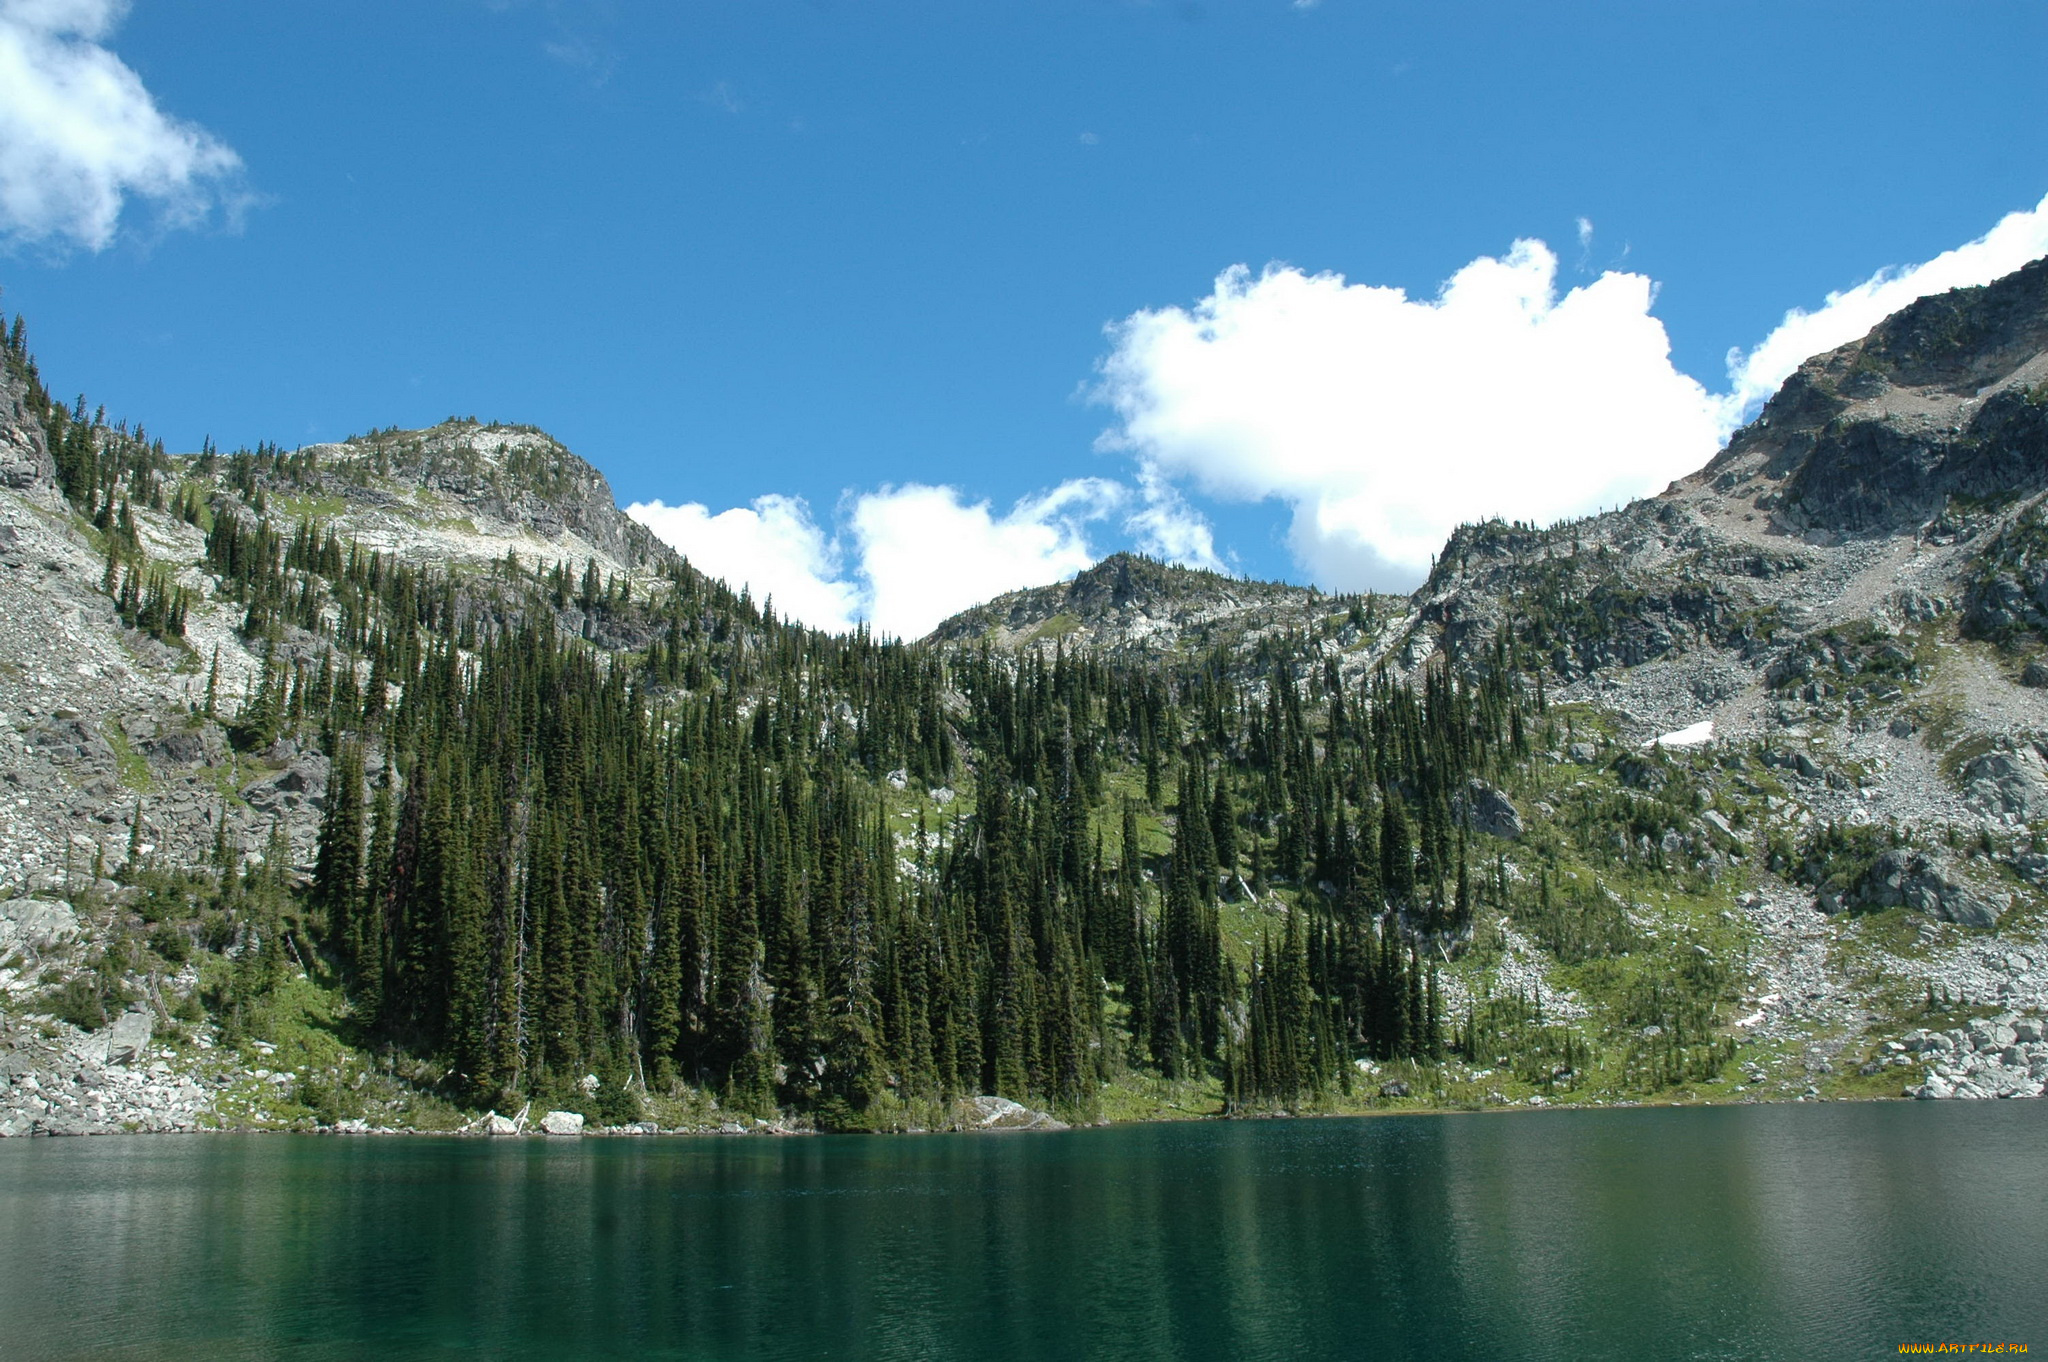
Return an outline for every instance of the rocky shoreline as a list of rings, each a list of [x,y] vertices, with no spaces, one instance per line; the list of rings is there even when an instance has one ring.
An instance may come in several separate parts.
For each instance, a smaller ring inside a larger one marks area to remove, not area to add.
[[[2007,1014],[1944,1032],[1918,1029],[1892,1045],[1900,1047],[1894,1057],[1914,1056],[1927,1066],[1923,1083],[1907,1089],[1908,1096],[1924,1099],[1974,1099],[2048,1096],[2048,1029],[2039,1018]]]
[[[153,1019],[147,1012],[126,1012],[106,1029],[89,1033],[45,1017],[0,1020],[0,1139],[134,1134],[297,1133],[376,1136],[427,1135],[490,1138],[814,1134],[812,1129],[780,1119],[720,1117],[713,1121],[672,1126],[648,1120],[600,1128],[575,1111],[523,1112],[509,1117],[493,1111],[453,1129],[392,1126],[354,1118],[310,1126],[253,1124],[221,1109],[221,1099],[255,1084],[289,1087],[299,1076],[260,1068],[247,1070],[214,1059],[218,1047],[206,1046],[195,1055],[152,1043]],[[956,1102],[943,1132],[1064,1130],[1068,1125],[1049,1114],[998,1096],[980,1096]]]
[[[349,1119],[309,1126],[251,1124],[221,1110],[220,1098],[253,1082],[287,1087],[297,1076],[212,1063],[208,1051],[181,1055],[170,1046],[152,1046],[148,1014],[131,1011],[101,1032],[87,1032],[42,1018],[24,1019],[0,1030],[0,1139],[127,1134],[302,1133],[372,1136],[429,1135],[483,1138],[801,1135],[817,1132],[783,1120],[722,1118],[679,1126],[647,1121],[600,1128],[573,1111],[487,1113],[460,1127],[428,1129]],[[2048,1021],[2009,1012],[1945,1031],[1917,1030],[1882,1045],[1882,1056],[1863,1068],[1865,1076],[1888,1069],[1921,1070],[1921,1082],[1905,1085],[1901,1098],[1925,1100],[1983,1100],[2048,1097]],[[1051,1115],[996,1096],[961,1100],[938,1132],[1063,1130],[1069,1127]],[[1824,1100],[1810,1090],[1795,1101]],[[1758,1095],[1745,1091],[1738,1101],[1756,1102]]]

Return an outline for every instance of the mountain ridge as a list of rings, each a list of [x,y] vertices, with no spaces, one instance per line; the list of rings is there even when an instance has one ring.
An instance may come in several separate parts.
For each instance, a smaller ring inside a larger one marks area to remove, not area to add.
[[[444,1122],[460,1088],[431,1042],[382,1079],[288,1025],[261,1043],[299,1053],[289,1101],[263,1086],[241,1008],[347,1009],[363,998],[360,951],[333,899],[339,818],[380,789],[422,829],[452,765],[422,766],[419,705],[447,705],[486,672],[514,685],[513,639],[640,715],[668,742],[739,742],[770,772],[812,752],[808,790],[848,789],[919,830],[892,834],[907,876],[950,831],[1061,828],[1056,877],[1085,898],[1109,875],[1140,921],[1103,1016],[1164,985],[1129,953],[1162,950],[1188,855],[1214,857],[1215,934],[1174,967],[1210,1000],[1183,1036],[1219,1066],[1258,1016],[1230,992],[1302,945],[1294,923],[1365,933],[1393,978],[1429,979],[1428,1009],[1466,1009],[1458,1060],[1372,1050],[1359,1075],[1400,1060],[1370,1103],[1409,1101],[1411,1084],[1471,1101],[1537,1101],[1593,1063],[1607,1097],[1699,1083],[1713,1096],[1875,1095],[1924,1069],[1924,1096],[2038,1090],[2048,1057],[1992,1043],[2048,1002],[2041,886],[2048,881],[2048,443],[2048,266],[1912,306],[1860,341],[1809,361],[1708,466],[1628,508],[1543,529],[1492,522],[1460,527],[1413,596],[1336,596],[1114,555],[1066,582],[1010,593],[954,617],[919,644],[879,644],[778,625],[689,567],[618,510],[602,474],[535,429],[460,421],[316,446],[173,457],[126,430],[50,404],[15,332],[0,393],[0,608],[17,627],[0,645],[0,898],[0,1026],[13,1053],[0,1132],[335,1120],[334,1077],[375,1078],[383,1120]],[[574,1056],[631,1044],[641,1099],[701,1123],[712,1088],[660,1072],[677,1052],[628,930],[605,928],[623,983],[616,1036]],[[769,1066],[793,1108],[844,1120],[850,1092],[826,1056]],[[1393,809],[1413,802],[1437,885],[1409,883],[1398,857],[1364,869],[1366,845],[1408,837]],[[1462,716],[1479,747],[1463,750],[1388,735],[1425,711]],[[187,1077],[174,1093],[113,1098],[115,1079],[148,1054]],[[1224,1066],[1225,1103],[1303,1100],[1299,1079],[1261,1078]],[[1531,1047],[1511,1083],[1480,1063],[1482,1014]],[[745,969],[704,948],[702,995],[746,1006]],[[1076,957],[1047,937],[1037,957],[1045,998],[1076,988]],[[1130,1013],[1130,1072],[1183,1061]],[[783,937],[765,963],[784,992],[812,987]],[[1700,993],[1676,1013],[1632,990],[1685,979]],[[283,945],[300,973],[229,986]],[[604,819],[573,830],[606,862],[623,853]],[[1386,885],[1385,916],[1359,928],[1360,883]],[[527,1092],[581,1099],[523,1059]],[[531,774],[507,778],[513,810],[546,794]],[[587,901],[637,902],[637,871]],[[1023,874],[1026,860],[996,858],[972,880]],[[1677,1025],[1690,1049],[1645,1050]],[[1064,1086],[1070,1116],[1099,1110]]]

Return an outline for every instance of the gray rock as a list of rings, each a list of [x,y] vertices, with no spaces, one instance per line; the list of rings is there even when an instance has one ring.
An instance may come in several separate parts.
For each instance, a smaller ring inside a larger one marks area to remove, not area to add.
[[[2005,813],[2027,821],[2048,814],[2048,781],[2041,772],[2039,759],[2030,752],[1995,750],[1976,757],[1965,767],[1962,778],[1965,798],[1972,806],[1988,812]]]
[[[492,1136],[511,1136],[519,1133],[519,1126],[512,1118],[504,1116],[492,1111],[483,1119],[478,1128],[481,1133]]]
[[[210,725],[203,728],[175,728],[151,740],[145,747],[148,754],[164,765],[193,766],[211,764],[225,753],[218,729]]]
[[[107,1044],[107,1059],[109,1063],[130,1064],[145,1056],[153,1033],[154,1017],[149,1011],[135,1010],[123,1013],[113,1024],[108,1033]]]
[[[252,808],[263,814],[275,814],[308,805],[324,808],[328,765],[325,758],[315,753],[295,757],[287,768],[275,775],[253,783],[243,789],[243,797]]]
[[[1411,1088],[1404,1080],[1392,1080],[1382,1084],[1379,1089],[1379,1094],[1384,1097],[1397,1098],[1405,1098],[1411,1095]]]
[[[105,738],[80,717],[53,718],[30,730],[26,737],[26,743],[53,760],[66,763],[78,761],[101,762],[112,758],[112,749]]]
[[[580,1136],[584,1130],[585,1119],[583,1114],[558,1110],[548,1112],[540,1122],[541,1129],[549,1136]]]
[[[15,899],[0,904],[0,958],[17,949],[25,949],[39,955],[46,954],[77,938],[81,929],[77,917],[69,906],[56,901],[37,899]]]
[[[1460,801],[1462,815],[1468,827],[1480,833],[1508,839],[1518,838],[1524,830],[1524,825],[1517,809],[1505,793],[1487,782],[1475,778],[1469,781]]]
[[[2016,1038],[2016,1031],[2014,1027],[1995,1020],[1988,1021],[1980,1019],[1970,1023],[1969,1032],[1972,1048],[1981,1052],[1992,1053],[2001,1052],[2012,1045]]]
[[[1598,749],[1593,743],[1580,741],[1569,744],[1566,750],[1567,759],[1576,764],[1591,764],[1598,760]]]
[[[2048,663],[2044,663],[2042,659],[2036,658],[2028,662],[2021,672],[2020,683],[2029,688],[2048,688]]]
[[[967,1129],[988,1131],[1053,1130],[1067,1129],[1066,1125],[1047,1113],[1031,1109],[1010,1099],[992,1095],[981,1095],[961,1101],[959,1115],[961,1124]]]
[[[1842,897],[1823,891],[1817,905],[1826,913],[1868,908],[1875,909],[1904,906],[1965,926],[1984,928],[1993,927],[2005,905],[1975,890],[1959,878],[1946,862],[1921,849],[1902,847],[1884,850],[1856,884]]]

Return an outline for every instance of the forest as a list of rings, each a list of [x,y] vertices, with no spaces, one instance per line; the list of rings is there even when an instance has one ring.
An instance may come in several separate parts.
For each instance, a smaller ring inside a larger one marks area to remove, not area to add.
[[[1473,675],[1346,675],[1310,628],[1140,664],[1048,642],[1018,651],[825,634],[787,622],[677,560],[651,579],[511,556],[483,571],[397,561],[283,506],[295,493],[370,473],[270,447],[186,458],[44,393],[17,321],[6,350],[45,432],[65,494],[106,543],[106,586],[127,624],[177,643],[193,600],[134,534],[134,505],[171,513],[205,530],[205,562],[264,667],[244,695],[222,695],[216,656],[203,709],[248,753],[288,740],[327,755],[330,774],[311,879],[221,841],[211,866],[177,871],[232,965],[208,1000],[228,1028],[290,969],[313,969],[345,991],[365,1042],[433,1061],[442,1084],[467,1106],[567,1099],[590,1075],[619,1120],[642,1095],[689,1086],[737,1113],[795,1112],[827,1129],[885,1126],[908,1110],[987,1092],[1088,1120],[1105,1085],[1131,1074],[1219,1083],[1227,1111],[1285,1110],[1349,1092],[1372,1062],[1478,1058],[1506,1028],[1562,1073],[1581,1057],[1516,998],[1449,1012],[1438,967],[1472,942],[1475,905],[1510,900],[1506,864],[1469,828],[1468,799],[1523,767],[1549,711],[1540,680],[1505,633]],[[1627,927],[1594,903],[1553,904],[1547,879],[1527,909],[1556,948]],[[1333,621],[1362,605],[1332,597]]]

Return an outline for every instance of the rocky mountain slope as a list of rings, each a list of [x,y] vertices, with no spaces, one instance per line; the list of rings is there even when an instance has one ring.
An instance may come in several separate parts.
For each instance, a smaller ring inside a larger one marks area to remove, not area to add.
[[[1709,465],[1658,495],[1605,515],[1542,529],[1492,522],[1460,528],[1411,600],[1337,599],[1114,558],[1069,584],[1016,593],[947,621],[934,636],[1046,649],[1062,638],[1161,661],[1194,649],[1247,658],[1277,629],[1313,636],[1328,666],[1349,679],[1385,670],[1415,678],[1434,665],[1471,677],[1503,661],[1541,680],[1591,737],[1550,754],[1559,772],[1637,786],[1683,780],[1701,811],[1684,848],[1721,863],[1729,883],[1752,883],[1741,908],[1755,934],[1756,999],[1780,1038],[1811,1038],[1834,1053],[1889,1018],[1848,975],[1869,969],[1929,996],[2024,1012],[2048,1005],[2041,888],[2048,874],[2048,261],[2037,261],[2002,281],[1914,302],[1858,341],[1808,361]],[[1919,924],[1900,951],[1869,938],[1885,910]],[[1811,846],[1830,828],[1858,846],[1856,855],[1814,854]],[[1991,1048],[2040,1078],[2040,1052],[2008,1052],[2004,1042]],[[1667,767],[1684,752],[1690,771],[1643,770],[1645,746]],[[1874,850],[1879,834],[1920,848]],[[1952,1035],[1947,1054],[1976,1053]]]
[[[1044,643],[1093,650],[1112,657],[1144,659],[1200,653],[1220,645],[1239,655],[1274,633],[1313,627],[1333,612],[1347,613],[1353,599],[1334,600],[1310,588],[1232,578],[1217,573],[1162,563],[1129,553],[1117,553],[1063,583],[1011,592],[946,620],[929,636],[932,642],[955,645],[984,641],[999,648],[1019,648]]]
[[[1741,1058],[1688,1090],[1700,1097],[2038,1094],[2048,1074],[2039,1019],[2048,999],[2048,262],[2001,281],[1915,303],[1854,344],[1810,361],[1706,469],[1615,513],[1545,529],[1491,523],[1461,528],[1413,597],[1333,596],[1114,556],[1069,582],[1010,594],[947,621],[926,644],[934,655],[1085,652],[1118,666],[1229,684],[1248,711],[1264,703],[1276,666],[1325,707],[1381,674],[1413,682],[1510,670],[1548,712],[1533,761],[1511,781],[1461,796],[1470,833],[1499,888],[1542,886],[1543,917],[1498,913],[1438,947],[1452,1012],[1511,998],[1544,1023],[1648,1036],[1631,1000],[1695,965],[1726,987],[1711,1022]],[[167,459],[122,428],[89,427],[96,447],[131,461],[116,494],[66,495],[75,447],[52,449],[23,354],[0,374],[0,1133],[260,1124],[341,1089],[391,1092],[390,1113],[406,1112],[405,1074],[341,1049],[285,1066],[264,1038],[229,1037],[201,1003],[203,969],[238,943],[157,941],[138,874],[273,861],[309,877],[332,774],[327,751],[303,726],[255,736],[248,716],[367,656],[368,627],[287,568],[282,595],[254,591],[223,526],[300,525],[304,543],[265,552],[359,554],[424,575],[393,597],[460,636],[464,619],[542,610],[558,631],[618,658],[650,649],[687,569],[617,509],[600,474],[537,430],[460,421],[307,448]],[[1558,1067],[1509,1056],[1386,1079],[1389,1101],[1426,1082],[1439,1102],[1554,1101]],[[1231,932],[1250,943],[1321,891],[1313,883],[1257,892],[1236,876]],[[71,980],[119,969],[128,1011],[83,1030],[56,1016]],[[110,963],[108,943],[144,937],[151,950]],[[150,601],[173,602],[180,627],[161,628]],[[1587,952],[1593,922],[1613,951]]]

